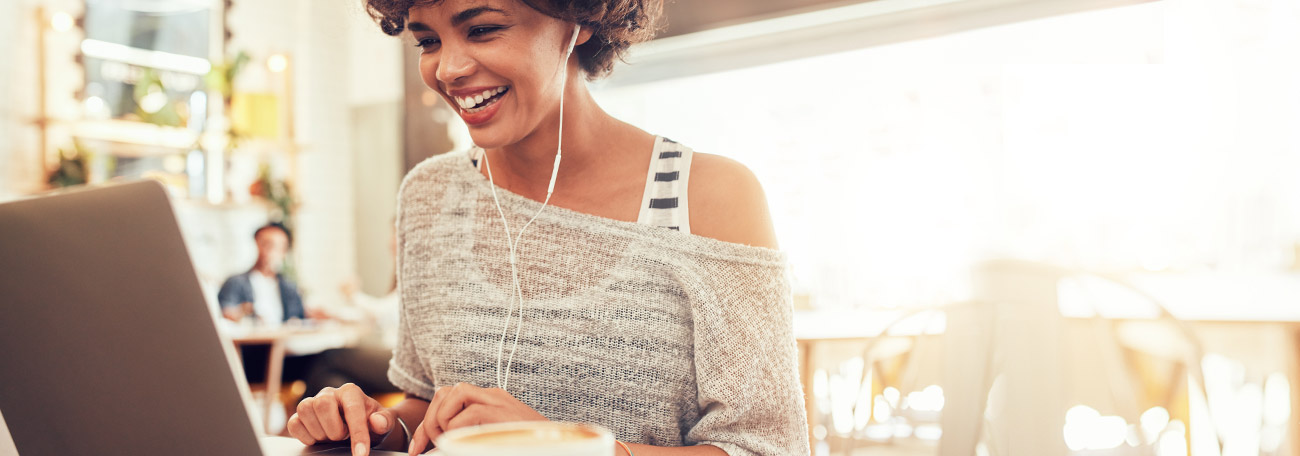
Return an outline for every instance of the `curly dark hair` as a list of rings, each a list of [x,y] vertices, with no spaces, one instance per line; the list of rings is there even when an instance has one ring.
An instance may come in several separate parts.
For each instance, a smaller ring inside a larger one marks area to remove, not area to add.
[[[663,0],[520,0],[525,4],[546,15],[569,22],[576,23],[593,32],[591,39],[575,48],[579,61],[589,80],[593,80],[608,75],[612,69],[615,59],[622,59],[630,45],[650,40],[659,29]],[[363,0],[367,12],[379,25],[385,34],[396,36],[404,31],[410,8],[436,4],[442,0]]]

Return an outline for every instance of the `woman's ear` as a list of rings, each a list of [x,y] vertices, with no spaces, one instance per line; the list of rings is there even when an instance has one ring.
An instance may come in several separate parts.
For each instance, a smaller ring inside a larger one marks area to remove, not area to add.
[[[578,39],[575,46],[585,44],[592,37],[594,33],[591,27],[581,27],[579,30]]]

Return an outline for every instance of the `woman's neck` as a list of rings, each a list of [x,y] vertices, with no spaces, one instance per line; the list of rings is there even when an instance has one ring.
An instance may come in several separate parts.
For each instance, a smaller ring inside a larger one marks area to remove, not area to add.
[[[618,138],[626,125],[604,112],[581,82],[568,86],[565,96],[562,157],[556,188],[568,187],[587,170],[610,158],[607,152],[617,150]],[[495,183],[517,193],[536,199],[544,199],[549,184],[556,154],[559,125],[558,113],[541,123],[534,132],[519,142],[488,151],[490,167]]]

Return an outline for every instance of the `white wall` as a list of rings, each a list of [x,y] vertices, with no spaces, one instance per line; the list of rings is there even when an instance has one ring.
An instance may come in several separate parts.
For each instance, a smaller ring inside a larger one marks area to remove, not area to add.
[[[393,233],[393,221],[396,210],[396,196],[402,173],[402,116],[404,89],[401,71],[404,40],[388,36],[364,13],[361,2],[351,2],[348,33],[349,49],[352,63],[349,67],[352,144],[351,151],[353,155],[357,274],[361,291],[374,295],[384,295],[392,288],[395,263],[390,244]]]
[[[391,37],[383,33],[378,26],[364,11],[360,1],[345,0],[348,19],[348,51],[352,64],[348,66],[349,87],[348,100],[351,105],[358,106],[379,103],[401,102],[404,93],[401,76],[402,64],[403,39],[409,41],[409,37]]]
[[[298,94],[295,100],[296,129],[303,146],[298,159],[299,188],[302,204],[297,221],[299,245],[298,257],[301,286],[314,294],[317,304],[324,304],[322,298],[337,296],[337,284],[354,275],[355,256],[353,207],[349,148],[350,134],[346,99],[338,96],[348,91],[347,73],[339,67],[352,64],[346,55],[338,55],[347,50],[346,28],[348,24],[344,7],[351,2],[343,0],[299,1],[296,15],[302,22],[294,44],[297,65],[295,75]]]
[[[395,260],[392,249],[396,200],[402,169],[401,102],[394,101],[357,106],[351,110],[353,137],[353,156],[357,275],[360,290],[373,296],[382,296],[390,291],[394,283]]]

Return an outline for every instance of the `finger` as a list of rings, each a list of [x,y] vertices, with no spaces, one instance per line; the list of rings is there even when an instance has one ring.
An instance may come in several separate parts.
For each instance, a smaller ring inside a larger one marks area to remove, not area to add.
[[[489,403],[485,390],[474,385],[466,383],[459,383],[452,387],[437,409],[436,421],[443,432],[450,429],[449,422],[466,407],[474,403]]]
[[[464,427],[482,424],[487,413],[487,407],[481,404],[471,404],[465,408],[449,421],[448,426],[444,427],[442,431],[448,431],[459,428]]]
[[[359,387],[351,383],[347,383],[338,389],[343,416],[350,434],[354,456],[366,456],[371,445],[369,427],[367,423],[371,408],[366,396]]]
[[[313,408],[316,413],[316,418],[329,440],[334,441],[343,440],[347,435],[347,430],[340,416],[340,402],[338,396],[333,388],[325,388],[321,393],[316,396],[313,402]]]
[[[311,437],[317,441],[323,441],[328,438],[320,425],[313,407],[314,398],[307,398],[300,402],[297,409],[297,414]]]
[[[378,435],[387,435],[396,425],[396,413],[390,409],[382,409],[369,415],[369,428],[372,433]]]
[[[409,450],[411,455],[419,454],[432,447],[437,436],[441,434],[441,430],[439,429],[435,418],[439,405],[447,396],[453,388],[445,386],[435,388],[435,393],[430,400],[430,405],[426,408],[426,412],[412,437],[412,443]]]
[[[446,430],[435,423],[425,427],[425,434],[431,447],[437,449],[437,440]]]
[[[311,445],[317,442],[316,441],[307,430],[302,423],[297,412],[288,421],[286,427],[291,436],[297,439],[305,445]]]
[[[416,429],[412,436],[412,440],[408,449],[408,456],[414,456],[424,452],[430,441],[424,430],[424,423],[422,422]]]
[[[424,430],[423,435],[431,446],[436,442],[437,436],[441,434],[442,430],[437,420],[438,411],[441,405],[452,391],[454,390],[454,386],[443,386],[435,389],[435,393],[429,405],[426,409],[426,413],[422,421]]]

